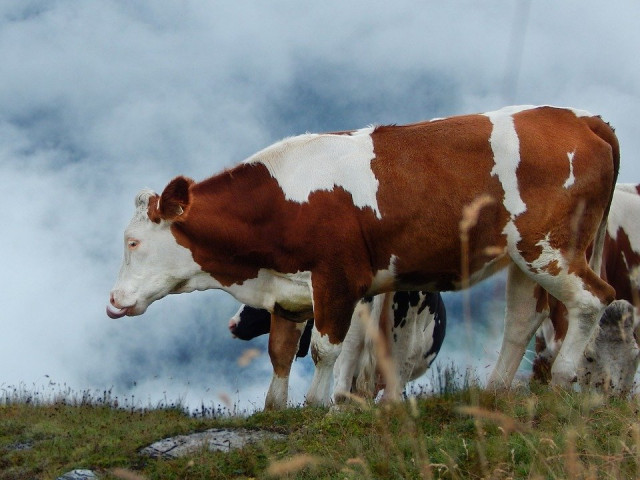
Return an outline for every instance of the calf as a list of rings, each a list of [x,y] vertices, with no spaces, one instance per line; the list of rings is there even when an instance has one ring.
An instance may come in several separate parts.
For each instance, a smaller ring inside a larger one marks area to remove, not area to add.
[[[579,360],[598,318],[614,297],[614,290],[591,269],[584,253],[598,231],[602,234],[619,166],[619,146],[612,128],[598,117],[580,110],[551,107],[518,106],[482,114],[460,116],[401,126],[381,126],[331,134],[307,134],[283,140],[261,151],[239,165],[198,183],[181,176],[171,181],[160,195],[146,189],[137,196],[135,213],[124,234],[124,259],[106,311],[113,318],[144,313],[151,303],[169,294],[220,287],[242,302],[301,323],[313,316],[323,351],[335,362],[348,329],[355,305],[362,297],[398,290],[446,291],[467,287],[508,266],[506,317],[502,349],[489,381],[489,387],[509,386],[527,345],[541,321],[533,294],[537,284],[564,303],[568,310],[569,329],[553,367],[553,381],[567,386],[575,379]]]
[[[358,302],[340,354],[336,363],[336,384],[360,396],[373,397],[383,388],[386,397],[397,398],[407,382],[423,375],[437,356],[446,333],[446,309],[439,293],[423,292],[397,292],[366,298]],[[271,315],[265,310],[257,309],[243,305],[230,321],[230,329],[233,335],[243,339],[249,339],[270,332],[269,352],[274,371],[274,375],[266,397],[265,409],[286,408],[288,380],[294,345],[298,348],[297,358],[306,355],[311,335],[310,320],[301,337],[292,326],[278,322],[271,326]],[[309,403],[327,405],[330,400],[329,393],[331,369],[327,367],[322,355],[314,344],[313,354],[317,367],[307,397]],[[377,347],[384,343],[385,351],[390,351],[390,360],[397,370],[392,373],[396,390],[390,392],[385,387],[384,376],[377,367]]]
[[[640,226],[637,220],[640,216],[640,185],[618,184],[615,189],[608,217],[606,234],[602,256],[601,276],[616,289],[616,299],[625,300],[635,306],[633,325],[634,329],[638,326],[640,314]],[[549,316],[543,323],[536,335],[536,355],[533,366],[533,379],[546,384],[550,379],[550,370],[566,335],[568,323],[565,306],[551,298]],[[628,358],[634,356],[636,346],[634,342],[626,341],[615,362],[607,366],[602,365],[596,368],[611,368],[615,371],[620,372],[628,370]],[[618,319],[618,329],[624,332],[627,319],[623,320],[622,316],[613,313],[601,318],[601,330],[609,330],[613,328],[613,319]],[[623,384],[617,384],[621,380],[617,375],[612,378],[610,391],[619,392],[629,391],[632,386],[628,379],[632,377],[625,375],[621,379],[627,379]],[[590,345],[591,352],[599,350],[599,343],[610,336],[599,336],[595,333]],[[581,374],[578,379],[583,384],[595,384]],[[581,366],[580,371],[584,372],[588,370]],[[598,358],[590,353],[589,358]],[[619,307],[612,312],[622,311]]]

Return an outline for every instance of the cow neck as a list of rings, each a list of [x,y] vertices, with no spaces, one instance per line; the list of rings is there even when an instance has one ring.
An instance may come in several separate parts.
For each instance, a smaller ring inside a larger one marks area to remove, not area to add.
[[[273,189],[264,188],[269,176],[264,168],[244,164],[191,186],[190,205],[185,219],[173,223],[172,231],[178,243],[192,251],[194,260],[207,272],[213,276],[225,286],[241,283],[248,279],[257,278],[260,268],[274,269],[273,250],[272,244],[277,241],[278,231],[274,229],[273,200],[269,194]]]

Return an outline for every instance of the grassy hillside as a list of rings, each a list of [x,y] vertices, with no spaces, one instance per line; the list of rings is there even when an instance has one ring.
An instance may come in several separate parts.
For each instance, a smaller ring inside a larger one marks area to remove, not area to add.
[[[86,399],[58,401],[54,403],[5,401],[0,406],[0,480],[40,478],[50,479],[75,468],[93,469],[103,478],[152,479],[265,478],[339,479],[382,478],[640,478],[640,422],[638,416],[638,400],[608,399],[598,395],[520,387],[509,392],[491,393],[472,387],[445,389],[440,395],[408,400],[400,405],[376,405],[356,402],[337,413],[317,408],[295,408],[280,412],[257,413],[245,418],[193,418],[177,408],[137,410],[119,408]],[[175,460],[151,459],[138,455],[140,449],[159,439],[215,427],[260,428],[287,434],[286,441],[268,441],[229,453],[201,451],[188,457]]]

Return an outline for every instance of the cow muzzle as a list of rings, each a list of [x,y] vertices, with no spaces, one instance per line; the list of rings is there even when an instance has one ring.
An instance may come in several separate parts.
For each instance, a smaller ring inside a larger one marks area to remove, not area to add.
[[[135,310],[135,305],[126,306],[122,306],[116,299],[113,291],[110,295],[110,301],[106,308],[106,312],[109,317],[113,319],[117,319],[122,317],[126,315],[136,315]]]

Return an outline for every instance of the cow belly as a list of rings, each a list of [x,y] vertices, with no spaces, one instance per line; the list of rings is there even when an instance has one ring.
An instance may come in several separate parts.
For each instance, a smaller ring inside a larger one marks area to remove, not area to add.
[[[261,269],[256,278],[245,281],[241,284],[235,284],[225,289],[241,302],[257,308],[263,308],[273,312],[277,305],[281,311],[288,312],[292,315],[299,313],[312,312],[311,281],[311,272],[299,272],[292,274],[284,274],[271,270]]]

